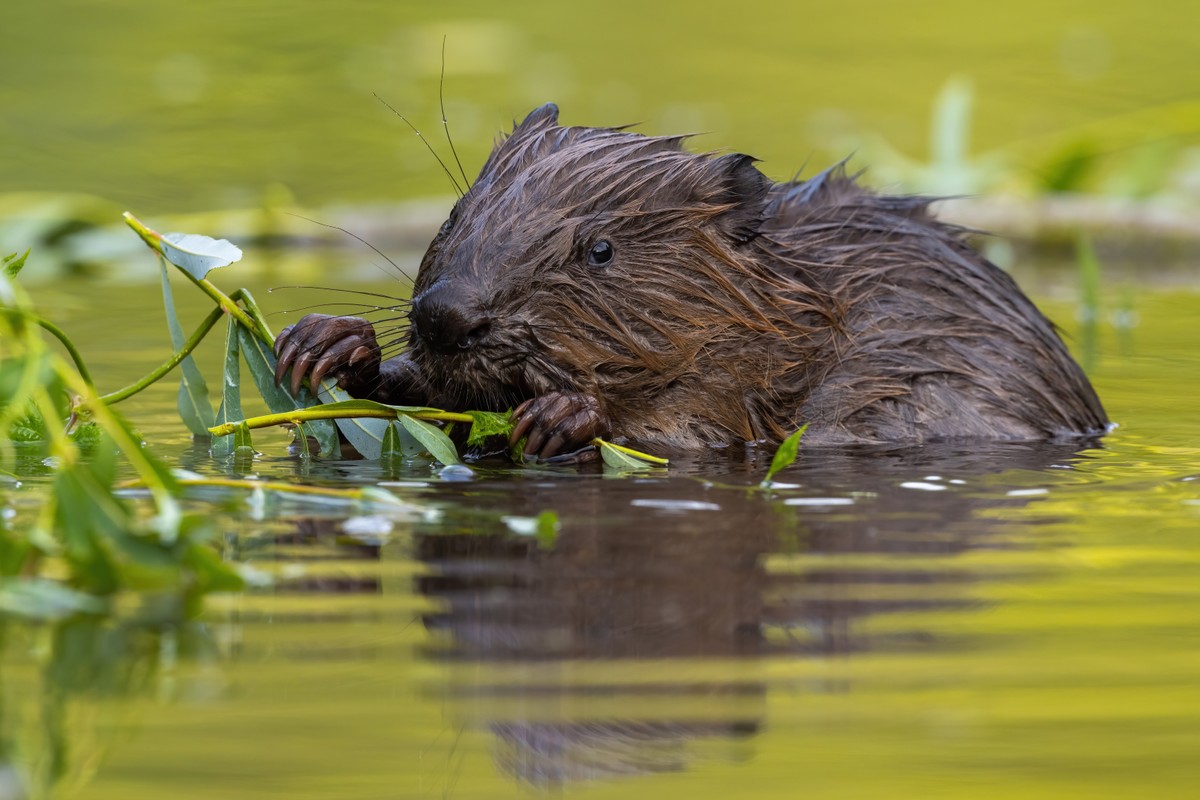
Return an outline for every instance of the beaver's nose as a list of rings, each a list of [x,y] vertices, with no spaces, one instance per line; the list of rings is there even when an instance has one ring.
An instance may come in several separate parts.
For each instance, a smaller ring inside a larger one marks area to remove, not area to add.
[[[486,335],[490,328],[490,320],[485,314],[456,301],[446,290],[436,288],[420,295],[414,301],[410,316],[414,334],[435,352],[446,354],[475,347]]]

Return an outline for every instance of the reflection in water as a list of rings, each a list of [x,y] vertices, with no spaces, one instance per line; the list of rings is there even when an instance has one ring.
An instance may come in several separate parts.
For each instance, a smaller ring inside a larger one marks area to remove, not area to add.
[[[0,652],[4,669],[0,684],[0,799],[66,796],[89,782],[114,739],[124,738],[137,723],[123,712],[117,725],[111,717],[114,709],[139,697],[152,696],[161,701],[212,696],[216,689],[212,675],[189,668],[187,679],[179,681],[174,669],[177,663],[201,664],[212,661],[216,651],[204,625],[190,620],[171,598],[162,597],[135,612],[115,618],[76,616],[47,623],[29,625],[0,615]]]
[[[980,607],[978,587],[1001,574],[962,557],[975,551],[1019,548],[1022,540],[1000,512],[1028,505],[1033,497],[1005,495],[1013,485],[1052,481],[1080,457],[1069,448],[997,447],[982,453],[923,450],[807,451],[770,495],[748,489],[764,469],[754,458],[680,462],[665,476],[619,478],[577,471],[480,470],[478,481],[424,486],[415,498],[441,509],[393,547],[347,539],[342,519],[305,517],[264,523],[238,522],[256,535],[242,538],[242,551],[281,580],[259,606],[249,597],[207,614],[211,627],[164,617],[75,618],[34,628],[9,620],[3,630],[0,783],[7,763],[25,786],[14,797],[62,792],[89,782],[111,740],[141,725],[138,698],[199,700],[216,708],[245,703],[270,717],[275,673],[347,659],[379,662],[386,671],[409,668],[409,650],[389,649],[385,640],[340,638],[336,631],[347,622],[370,622],[376,631],[402,627],[410,612],[384,611],[378,603],[389,595],[405,604],[415,588],[425,635],[418,638],[418,659],[438,669],[418,683],[436,699],[450,729],[467,728],[487,737],[495,766],[522,784],[543,787],[682,771],[750,758],[781,692],[814,697],[854,693],[855,681],[840,677],[800,677],[782,666],[869,653],[931,652],[962,646],[918,612],[969,613]],[[553,544],[519,533],[507,519],[551,509],[562,525]],[[256,664],[269,672],[257,701],[251,688]],[[217,676],[202,667],[218,655],[227,662]],[[362,604],[337,604],[338,596],[363,598]],[[288,635],[281,641],[268,633],[275,625]]]
[[[572,475],[464,487],[458,497],[442,492],[447,517],[416,538],[416,557],[434,570],[416,583],[420,593],[438,601],[438,611],[423,616],[427,629],[436,635],[426,653],[441,662],[495,666],[454,671],[446,691],[457,713],[493,733],[497,764],[522,782],[545,786],[584,780],[686,769],[700,740],[736,740],[754,734],[765,724],[767,682],[750,665],[756,657],[820,657],[941,645],[913,616],[907,626],[876,633],[868,621],[884,613],[971,608],[979,571],[955,566],[954,557],[972,549],[1014,547],[991,510],[1028,504],[1030,498],[968,490],[961,483],[1005,470],[1064,467],[1076,456],[1073,447],[1006,446],[969,454],[932,448],[806,454],[803,464],[779,476],[796,487],[764,495],[687,479],[595,480]],[[529,515],[550,507],[562,516],[561,534],[552,548],[510,533],[500,521],[482,524],[475,510],[483,506]],[[705,658],[727,664],[718,674],[694,674]],[[806,686],[807,691],[846,691],[848,686]],[[455,528],[479,531],[474,536],[445,535]],[[728,475],[724,480],[746,484],[745,475]],[[838,556],[868,556],[840,564]],[[611,668],[587,669],[594,660]]]

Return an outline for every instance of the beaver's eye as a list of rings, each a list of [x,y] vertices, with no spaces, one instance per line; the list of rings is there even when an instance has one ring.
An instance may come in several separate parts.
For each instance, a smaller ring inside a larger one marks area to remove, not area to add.
[[[588,254],[588,262],[590,266],[599,267],[604,267],[609,265],[612,261],[615,255],[615,251],[611,243],[606,240],[600,240],[593,245]]]

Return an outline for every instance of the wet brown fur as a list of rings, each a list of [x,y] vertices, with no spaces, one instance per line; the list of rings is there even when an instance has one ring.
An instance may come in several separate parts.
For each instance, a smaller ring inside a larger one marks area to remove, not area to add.
[[[860,186],[838,166],[807,181],[772,184],[745,155],[696,155],[683,150],[684,137],[648,137],[618,129],[557,126],[557,108],[539,108],[500,143],[427,252],[414,287],[414,303],[434,294],[486,322],[486,331],[472,347],[447,354],[432,352],[414,329],[406,357],[420,371],[429,402],[457,408],[506,408],[548,391],[579,392],[597,398],[616,435],[675,448],[782,438],[807,421],[810,443],[1053,438],[1104,431],[1108,420],[1092,388],[1049,323],[1011,279],[965,243],[965,231],[932,218],[927,198],[878,195]],[[612,243],[616,258],[606,267],[588,266],[587,251],[601,238]]]

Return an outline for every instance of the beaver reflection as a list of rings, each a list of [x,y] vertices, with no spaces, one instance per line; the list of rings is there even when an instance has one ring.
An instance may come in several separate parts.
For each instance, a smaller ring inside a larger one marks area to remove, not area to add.
[[[803,484],[802,496],[845,498],[855,491],[871,491],[848,506],[797,506],[734,490],[705,488],[698,480],[608,481],[576,477],[466,488],[454,508],[504,507],[519,515],[554,508],[562,518],[561,533],[550,549],[510,532],[499,521],[475,535],[445,535],[447,521],[416,539],[416,556],[432,568],[432,575],[418,579],[418,591],[438,601],[439,611],[423,618],[433,635],[427,657],[449,661],[526,666],[519,679],[489,682],[490,668],[469,671],[446,686],[455,712],[494,732],[500,768],[525,782],[538,785],[684,769],[714,742],[744,739],[763,725],[768,686],[746,666],[763,655],[807,657],[943,645],[913,616],[882,634],[861,623],[879,614],[970,607],[980,574],[955,566],[954,556],[972,548],[1008,546],[1001,522],[980,517],[980,511],[1029,500],[963,491],[942,480],[948,491],[923,492],[899,486],[935,469],[952,476],[1018,468],[1042,469],[1070,458],[1072,451],[1038,444],[966,454],[905,450],[861,456],[824,454],[815,465],[792,470],[783,477]],[[874,568],[823,567],[831,555],[878,554]],[[463,510],[460,520],[450,511],[449,526],[480,531],[479,515]],[[721,665],[689,680],[688,669],[703,664]],[[904,568],[905,555],[925,555],[920,568]],[[815,691],[845,691],[847,686],[825,686]],[[586,672],[586,662],[600,662],[602,669]]]

